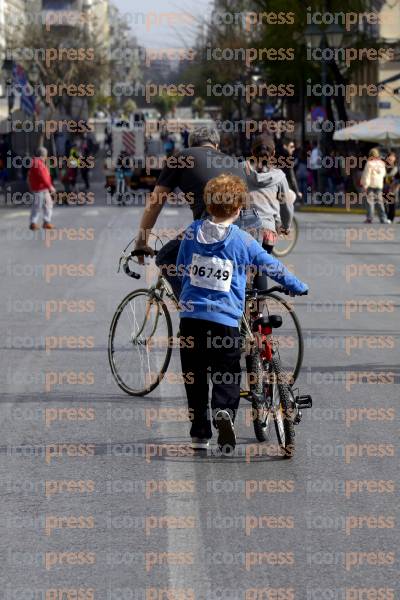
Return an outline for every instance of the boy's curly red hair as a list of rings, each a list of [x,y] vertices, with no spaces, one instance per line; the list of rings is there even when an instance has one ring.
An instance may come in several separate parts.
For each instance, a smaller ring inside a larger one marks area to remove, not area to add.
[[[229,218],[240,208],[246,205],[248,190],[246,184],[241,178],[230,173],[227,173],[210,180],[207,184],[204,191],[204,200],[208,213],[219,218]]]

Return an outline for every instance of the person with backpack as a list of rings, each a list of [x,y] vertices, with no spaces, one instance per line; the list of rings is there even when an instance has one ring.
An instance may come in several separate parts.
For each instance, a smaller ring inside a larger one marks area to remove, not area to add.
[[[280,233],[289,234],[291,226],[296,196],[289,186],[285,173],[280,169],[275,168],[275,145],[273,139],[260,134],[252,140],[252,157],[244,165],[248,183],[250,205],[256,210],[261,223],[261,239],[263,247],[268,253],[272,253],[273,248],[277,241]]]

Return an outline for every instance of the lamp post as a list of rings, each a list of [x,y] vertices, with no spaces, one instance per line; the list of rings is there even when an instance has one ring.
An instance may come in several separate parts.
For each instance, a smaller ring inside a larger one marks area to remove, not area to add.
[[[2,69],[5,74],[6,80],[6,93],[8,104],[8,117],[10,118],[11,113],[15,103],[15,98],[13,90],[13,83],[12,76],[14,65],[14,61],[9,59],[5,59],[2,66]]]
[[[304,35],[307,46],[314,50],[320,47],[322,54],[321,76],[322,94],[322,104],[326,120],[328,105],[328,100],[324,91],[327,83],[328,76],[327,61],[324,56],[324,51],[330,48],[336,49],[342,45],[344,34],[343,28],[338,24],[332,24],[323,30],[315,24],[309,24],[305,30]],[[326,149],[324,134],[320,130],[319,141],[319,146],[323,157]],[[318,186],[320,191],[323,191],[322,169],[318,169]]]
[[[12,79],[13,69],[15,64],[13,60],[9,59],[5,59],[2,66],[2,70],[5,74],[6,86],[6,93],[8,109],[7,145],[8,145],[8,150],[12,152],[12,132],[13,128],[12,123],[12,111],[14,107],[15,102],[15,98],[13,86],[13,77]],[[15,168],[11,167],[11,177],[13,174]]]
[[[245,100],[246,108],[247,109],[243,110],[243,98],[241,94],[239,94],[239,100],[238,104],[240,125],[239,139],[241,155],[245,156],[248,146],[246,139],[246,136],[244,124],[244,120],[251,116],[252,104],[252,100],[247,104]],[[258,83],[262,77],[259,67],[255,66],[252,70],[246,70],[241,74],[239,79],[235,83],[241,87],[241,91],[245,90],[249,81],[254,84]]]

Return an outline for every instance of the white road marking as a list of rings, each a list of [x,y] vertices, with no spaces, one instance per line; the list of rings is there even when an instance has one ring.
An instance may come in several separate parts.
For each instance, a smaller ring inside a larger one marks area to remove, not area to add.
[[[100,214],[99,210],[95,209],[91,209],[84,211],[82,214],[82,216],[98,216]]]
[[[30,211],[28,210],[24,210],[22,211],[12,212],[12,213],[4,215],[3,218],[6,219],[11,219],[28,216],[30,215]]]

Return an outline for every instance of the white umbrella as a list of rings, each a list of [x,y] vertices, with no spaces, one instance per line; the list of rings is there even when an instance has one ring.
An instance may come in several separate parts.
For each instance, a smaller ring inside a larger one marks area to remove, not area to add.
[[[400,143],[400,117],[392,116],[384,116],[386,117],[377,118],[369,121],[365,121],[352,126],[339,130],[334,133],[333,139],[337,141],[344,141],[351,140],[391,144]]]

